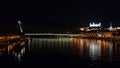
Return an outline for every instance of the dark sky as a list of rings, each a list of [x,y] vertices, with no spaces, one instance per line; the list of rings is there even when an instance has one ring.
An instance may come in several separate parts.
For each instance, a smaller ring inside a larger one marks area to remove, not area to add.
[[[26,31],[37,31],[41,32],[48,31],[48,32],[55,31],[64,31],[75,30],[82,26],[89,26],[89,22],[102,22],[102,26],[108,26],[110,21],[112,22],[114,26],[119,26],[120,18],[120,6],[119,2],[106,0],[82,0],[84,1],[80,0],[44,0],[38,1],[32,0],[34,1],[28,0],[24,1],[20,0],[21,1],[15,0],[17,1],[10,1],[0,2],[0,24],[1,22],[0,29],[5,29],[9,31],[11,29],[16,29],[17,31],[17,20],[21,20],[23,22],[23,26]]]

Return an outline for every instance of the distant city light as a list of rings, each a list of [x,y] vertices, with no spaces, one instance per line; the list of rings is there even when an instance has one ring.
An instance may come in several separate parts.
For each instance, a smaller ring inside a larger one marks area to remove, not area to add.
[[[116,29],[120,29],[120,27],[116,27]]]

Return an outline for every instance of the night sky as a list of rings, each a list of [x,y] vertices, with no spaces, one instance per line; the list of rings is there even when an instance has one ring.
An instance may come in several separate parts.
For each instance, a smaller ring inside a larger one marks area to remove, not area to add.
[[[0,26],[0,30],[4,30],[8,31],[13,30],[18,30],[17,20],[19,20],[23,22],[23,25],[22,25],[26,32],[32,31],[43,32],[54,32],[65,31],[76,30],[80,27],[85,26],[89,26],[89,23],[92,22],[101,22],[103,27],[108,27],[110,21],[112,22],[114,26],[120,26],[119,21],[120,23],[120,6],[119,2],[112,1],[106,0],[107,1],[98,0],[92,1],[94,0],[82,0],[84,1],[79,0],[75,1],[76,0],[44,0],[38,1],[32,0],[34,1],[29,0],[24,1],[20,0],[21,1],[16,0],[18,1],[9,1],[1,2],[0,7],[0,21],[1,25]]]

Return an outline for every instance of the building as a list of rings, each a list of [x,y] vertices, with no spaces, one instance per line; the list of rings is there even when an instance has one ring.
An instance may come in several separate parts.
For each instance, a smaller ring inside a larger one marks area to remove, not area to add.
[[[114,35],[112,34],[115,34],[115,36],[120,36],[120,27],[113,27],[111,22],[110,21],[109,27],[103,27],[101,26],[101,22],[97,23],[93,23],[95,22],[91,23],[90,22],[89,27],[82,27],[79,29],[79,33],[81,33],[81,37],[113,37]]]
[[[95,22],[91,23],[90,23],[89,27],[101,27],[101,22],[97,23],[93,23]]]
[[[101,24],[101,22],[97,23],[93,23],[95,22],[91,23],[90,22],[89,27],[84,27],[80,28],[80,31],[97,31],[102,29]]]

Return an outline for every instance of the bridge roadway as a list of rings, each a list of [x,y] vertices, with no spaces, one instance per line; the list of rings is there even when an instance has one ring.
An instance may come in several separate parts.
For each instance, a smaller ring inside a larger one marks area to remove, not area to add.
[[[63,34],[57,33],[59,34],[55,33],[26,33],[23,35],[28,36],[42,35],[41,36],[43,35],[44,37],[45,35],[48,36],[63,36],[76,37],[111,37],[112,36],[112,32],[84,32],[86,33],[74,34]]]
[[[27,33],[23,35],[28,36],[41,35],[51,35],[64,36],[80,36],[80,34],[60,34],[48,33]]]

